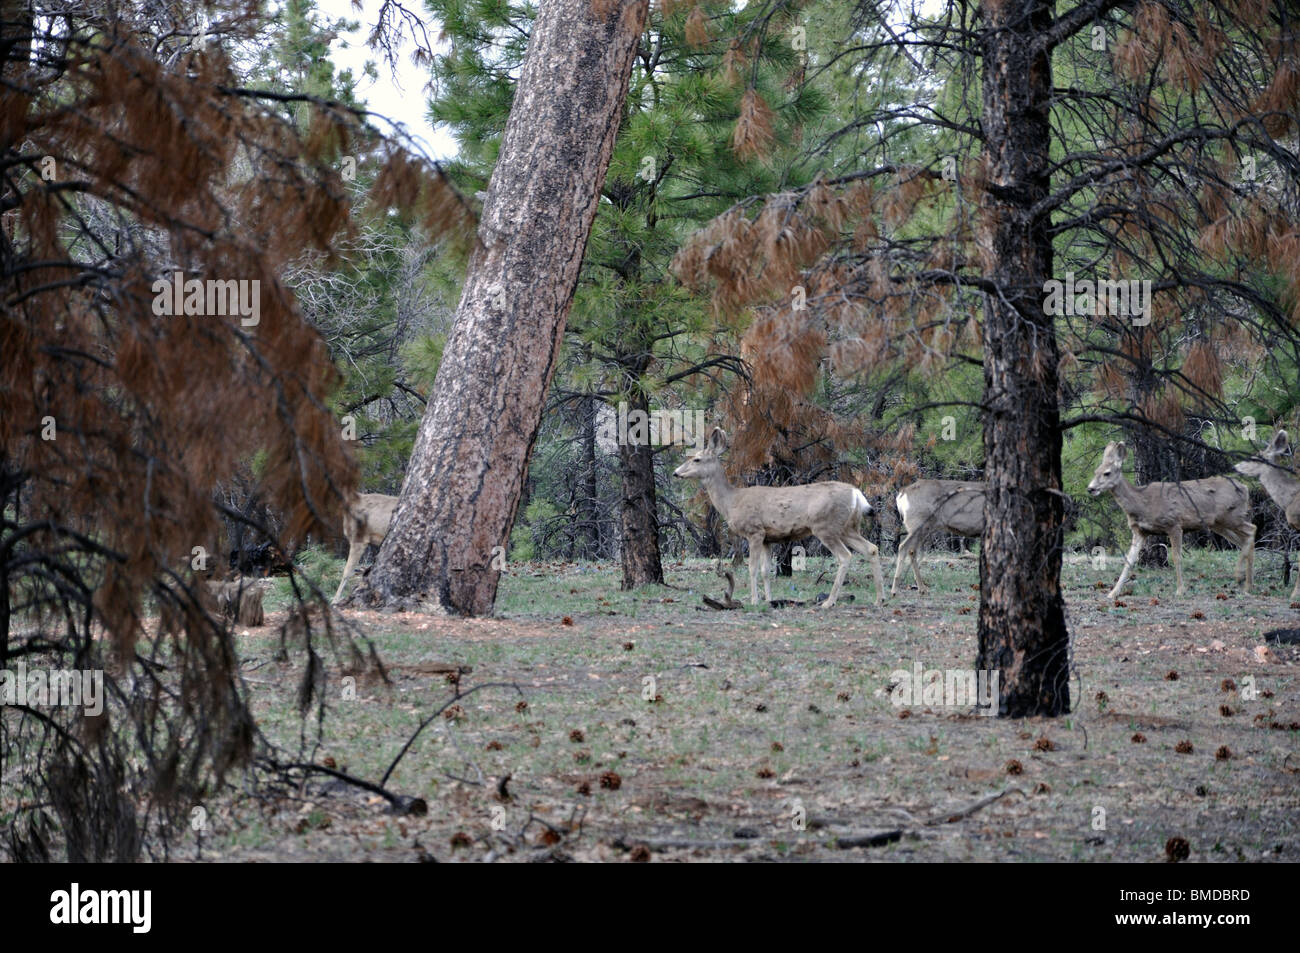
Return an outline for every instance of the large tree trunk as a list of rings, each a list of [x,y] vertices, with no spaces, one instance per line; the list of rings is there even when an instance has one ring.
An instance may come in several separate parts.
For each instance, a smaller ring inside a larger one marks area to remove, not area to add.
[[[491,611],[527,464],[534,443],[626,95],[633,58],[646,19],[648,0],[548,0],[540,5],[484,209],[454,325],[419,432],[391,529],[368,576],[352,597],[362,604],[438,608],[458,614],[481,615]]]
[[[984,337],[986,493],[985,522],[980,558],[981,591],[978,668],[1000,671],[999,714],[1007,718],[1068,713],[1068,640],[1060,582],[1063,536],[1058,393],[1058,356],[1053,316],[1043,313],[1043,282],[1051,274],[1052,250],[1047,212],[1030,213],[1049,193],[1051,53],[1040,41],[1052,18],[1053,0],[1009,0],[983,6],[987,20],[983,64],[983,129],[989,161],[987,233],[994,257],[990,275],[1006,297],[986,296]]]
[[[621,540],[622,590],[628,590],[647,584],[663,584],[664,580],[660,554],[654,467],[653,448],[649,441],[633,442],[629,440],[619,445],[622,481],[621,522]],[[629,402],[629,416],[638,411],[649,413],[648,397],[636,387]],[[638,381],[645,370],[640,367],[637,376]]]
[[[0,125],[0,149],[7,152],[12,144],[8,138],[25,124],[29,104],[31,44],[33,28],[33,14],[25,0],[0,0],[0,77],[12,93],[5,107],[10,113]],[[4,512],[12,495],[14,525],[21,525],[22,483],[22,466],[11,463],[5,447],[0,444],[0,513]],[[8,572],[9,561],[0,557],[0,670],[6,666],[8,659],[11,618],[11,583]],[[0,272],[8,276],[17,274],[14,246],[15,221],[5,214],[0,220]],[[0,206],[7,208],[17,203],[17,196],[10,185],[17,177],[6,176],[0,183]]]

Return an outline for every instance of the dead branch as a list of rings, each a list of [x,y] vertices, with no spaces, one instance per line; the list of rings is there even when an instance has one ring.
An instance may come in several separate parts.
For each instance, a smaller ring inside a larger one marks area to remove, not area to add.
[[[1010,788],[975,802],[967,807],[955,812],[946,812],[934,815],[925,822],[925,826],[932,826],[942,823],[952,823],[965,818],[999,800],[1008,794],[1014,793],[1026,798],[1025,792],[1018,788]]]

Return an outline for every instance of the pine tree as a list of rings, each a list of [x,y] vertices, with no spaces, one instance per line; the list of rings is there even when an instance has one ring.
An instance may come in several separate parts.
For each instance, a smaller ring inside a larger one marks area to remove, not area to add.
[[[777,187],[789,172],[801,129],[826,110],[819,90],[787,82],[799,66],[802,44],[775,30],[756,43],[743,38],[756,26],[757,8],[734,12],[722,4],[668,5],[655,11],[640,42],[614,155],[605,182],[569,329],[571,349],[558,389],[562,400],[600,399],[624,417],[689,408],[708,393],[708,374],[741,366],[728,352],[727,334],[707,330],[707,314],[666,276],[671,257],[688,232],[741,196]],[[436,95],[430,110],[456,134],[462,150],[449,172],[468,189],[482,187],[496,158],[495,144],[512,100],[522,37],[531,29],[531,9],[524,5],[457,2],[435,4],[452,49],[433,61]],[[626,439],[619,444],[621,553],[624,589],[661,581],[654,445]]]
[[[809,395],[825,357],[840,374],[875,373],[895,363],[931,373],[970,361],[983,365],[984,475],[990,486],[982,551],[979,667],[1000,669],[1004,716],[1067,712],[1068,641],[1059,584],[1065,514],[1060,452],[1066,429],[1100,419],[1137,421],[1179,441],[1186,406],[1233,422],[1223,390],[1225,357],[1244,340],[1296,342],[1295,189],[1298,78],[1294,32],[1284,4],[1088,3],[1058,14],[1042,0],[1005,0],[977,8],[955,3],[898,25],[892,4],[862,4],[836,65],[850,81],[910,74],[911,97],[870,97],[819,147],[829,155],[849,137],[864,149],[856,162],[802,190],[740,202],[690,241],[678,259],[678,274],[727,309],[760,308],[750,332],[755,351],[755,392]],[[1114,277],[1152,283],[1151,311],[1116,313],[1088,300],[1053,299],[1050,290],[1076,265],[1089,280]],[[1166,350],[1182,358],[1155,368],[1161,380],[1133,398],[1112,383],[1190,330],[1189,342]],[[1081,404],[1092,386],[1108,396],[1103,407],[1061,420],[1061,395]],[[1280,175],[1240,175],[1245,158]]]
[[[0,669],[19,659],[33,668],[99,670],[105,681],[103,716],[84,717],[80,706],[34,704],[0,717],[0,758],[23,803],[9,820],[3,849],[18,858],[131,861],[145,853],[164,859],[178,824],[234,770],[276,761],[256,731],[241,681],[232,633],[207,596],[219,550],[220,482],[260,455],[262,492],[283,518],[283,530],[262,526],[287,552],[309,533],[332,527],[355,484],[355,471],[328,401],[339,381],[319,333],[305,320],[282,276],[306,252],[328,257],[356,227],[338,161],[351,142],[369,135],[355,109],[306,93],[257,87],[239,65],[268,23],[255,12],[218,19],[214,34],[182,7],[106,2],[48,8],[7,0],[0,4],[0,297]],[[390,142],[376,141],[375,203],[412,206],[432,231],[463,223],[461,202],[445,181]],[[305,627],[310,663],[301,699],[305,711],[318,696],[326,645],[351,664],[350,641],[329,624]],[[305,104],[300,118],[278,111]]]
[[[475,615],[491,611],[506,545],[523,489],[527,469],[609,159],[647,5],[643,0],[594,4],[584,0],[561,0],[543,7],[531,33],[514,103],[488,190],[478,236],[455,321],[421,427],[393,524],[367,579],[352,596],[358,601],[397,604],[425,600],[447,611]]]

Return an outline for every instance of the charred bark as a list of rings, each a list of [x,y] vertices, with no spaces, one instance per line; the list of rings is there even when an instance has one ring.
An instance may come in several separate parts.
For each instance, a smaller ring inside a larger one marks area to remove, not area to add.
[[[978,627],[978,668],[1000,671],[999,714],[1007,718],[1068,713],[1069,647],[1060,582],[1063,541],[1063,501],[1060,460],[1062,442],[1058,402],[1058,351],[1052,315],[1045,314],[1043,283],[1052,273],[1052,249],[1048,214],[1034,208],[1049,195],[1051,56],[1043,37],[1052,20],[1053,0],[1009,0],[984,6],[987,21],[983,53],[983,127],[989,171],[985,238],[994,255],[988,277],[997,284],[1002,294],[986,296],[984,314],[984,432],[987,490],[980,562],[981,600]]]

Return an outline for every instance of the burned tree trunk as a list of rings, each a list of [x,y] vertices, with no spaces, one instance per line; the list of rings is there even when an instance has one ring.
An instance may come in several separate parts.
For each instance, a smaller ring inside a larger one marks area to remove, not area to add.
[[[477,616],[491,612],[508,540],[616,134],[634,56],[647,13],[648,0],[551,0],[540,6],[487,197],[456,318],[421,427],[390,532],[369,575],[352,598],[361,604],[422,605]]]
[[[1058,402],[1058,354],[1053,315],[1045,314],[1043,282],[1051,275],[1052,253],[1048,213],[1042,208],[1049,191],[1051,56],[1044,35],[1052,20],[1053,0],[1009,0],[1002,4],[985,4],[986,27],[983,55],[983,124],[989,173],[985,237],[994,257],[987,276],[1002,292],[986,296],[984,314],[984,432],[987,490],[980,564],[981,589],[978,668],[1000,671],[999,714],[1007,718],[1068,713],[1068,640],[1060,582],[1064,518],[1060,463],[1061,439]]]
[[[653,449],[649,440],[627,440],[619,445],[622,498],[620,510],[620,547],[622,571],[621,589],[628,590],[647,584],[662,584],[664,580],[660,554]],[[643,391],[635,389],[629,404],[629,415],[636,411],[648,414],[649,404]]]

